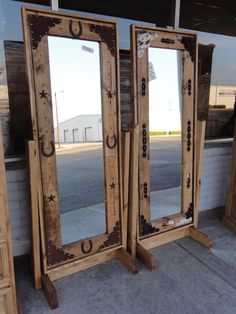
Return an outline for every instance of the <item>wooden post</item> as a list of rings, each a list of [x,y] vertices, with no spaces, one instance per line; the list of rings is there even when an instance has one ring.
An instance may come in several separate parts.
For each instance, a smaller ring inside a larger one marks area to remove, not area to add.
[[[202,232],[194,227],[190,227],[189,230],[189,236],[197,242],[208,248],[211,248],[213,246],[213,242],[210,236]]]
[[[131,149],[130,156],[131,160],[130,169],[130,185],[129,206],[128,229],[128,249],[132,256],[132,257],[136,257],[137,232],[138,220],[138,193],[138,163],[139,141],[139,126],[135,125],[131,132],[132,139],[131,140]]]
[[[199,213],[198,215],[199,210],[200,198],[201,185],[201,181],[202,165],[203,161],[204,145],[205,135],[206,121],[197,121],[196,126],[196,178],[195,186],[196,188],[195,193],[195,197],[194,218],[194,224],[196,228],[198,224],[198,219]]]
[[[31,238],[32,256],[32,263],[34,280],[34,284],[36,289],[41,289],[41,269],[40,246],[40,234],[39,219],[38,196],[38,186],[37,167],[36,148],[36,144],[33,140],[28,142],[28,162],[29,184],[30,203],[31,213],[31,226],[32,234]]]
[[[13,260],[12,245],[11,241],[9,216],[7,196],[7,186],[5,169],[4,156],[4,150],[2,137],[2,133],[1,120],[0,122],[0,313],[17,314],[17,304],[16,293],[15,280]]]
[[[127,241],[128,221],[128,210],[129,190],[129,175],[130,155],[130,133],[128,132],[122,132],[122,140],[121,138],[122,146],[122,166],[123,182],[122,180],[123,188],[123,239],[124,247],[126,250],[127,246]]]
[[[137,247],[137,256],[150,271],[154,271],[157,267],[157,262],[155,257],[147,250],[140,244],[138,242]]]
[[[42,288],[49,305],[52,309],[55,309],[59,307],[58,301],[57,294],[56,290],[52,282],[47,274],[43,274],[45,275],[42,275]]]

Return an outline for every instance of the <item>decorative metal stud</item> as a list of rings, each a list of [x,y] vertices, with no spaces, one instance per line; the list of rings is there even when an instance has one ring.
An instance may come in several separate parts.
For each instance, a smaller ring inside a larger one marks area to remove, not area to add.
[[[187,151],[189,152],[191,149],[191,121],[189,120],[187,124],[188,124],[187,129]]]
[[[161,38],[161,42],[163,43],[170,44],[174,44],[175,42],[175,40],[170,38]]]
[[[143,184],[143,192],[144,198],[147,198],[148,196],[148,186],[146,182]]]
[[[191,96],[192,87],[192,83],[191,79],[189,79],[187,85],[188,95]]]
[[[146,124],[144,124],[146,123],[142,124],[142,143],[143,157],[145,158],[147,155],[147,137]]]
[[[191,184],[191,177],[189,173],[187,176],[187,188],[190,188]]]
[[[140,234],[141,236],[145,236],[159,231],[160,229],[153,226],[152,225],[152,224],[147,222],[143,214],[142,216],[141,214],[140,219]]]
[[[193,204],[192,201],[189,205],[188,209],[184,216],[187,220],[188,219],[192,217],[193,217]]]
[[[144,96],[146,95],[146,79],[143,77],[141,81],[141,95]]]
[[[76,257],[75,255],[65,252],[62,248],[58,248],[54,243],[54,242],[48,239],[47,242],[47,264],[50,266],[54,266],[52,265],[58,264],[65,261],[70,260]]]
[[[94,32],[100,36],[102,42],[106,44],[112,56],[114,57],[116,52],[116,35],[115,28],[113,27],[106,26],[95,24],[89,24],[89,30],[92,32]]]
[[[117,221],[115,226],[114,227],[112,232],[108,235],[108,239],[105,241],[103,243],[99,248],[98,251],[99,251],[108,247],[119,244],[121,239],[120,224],[120,223],[121,222]]]
[[[33,50],[38,48],[38,44],[40,43],[42,38],[49,33],[50,28],[54,27],[62,22],[62,19],[55,18],[37,15],[29,15],[30,24],[31,32],[31,37]]]
[[[191,58],[191,61],[194,62],[196,55],[196,43],[195,38],[191,36],[192,37],[188,36],[183,36],[180,41],[184,46],[186,51],[187,50],[188,51]]]

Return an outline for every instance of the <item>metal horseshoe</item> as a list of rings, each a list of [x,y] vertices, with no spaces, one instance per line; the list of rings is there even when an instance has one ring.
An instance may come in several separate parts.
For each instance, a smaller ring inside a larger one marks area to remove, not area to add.
[[[110,144],[110,136],[108,134],[106,137],[106,144],[108,148],[112,149],[116,147],[117,141],[116,135],[113,135],[111,138],[114,138],[114,143],[112,144]]]
[[[82,241],[81,246],[81,251],[85,254],[87,254],[91,252],[93,247],[93,244],[91,240],[90,239],[88,240],[89,246],[89,247],[86,251],[84,245],[85,245],[84,241]]]
[[[69,25],[69,30],[71,34],[73,37],[73,38],[77,38],[77,39],[81,36],[82,32],[82,25],[80,21],[78,21],[79,29],[78,33],[75,33],[73,30],[73,22],[74,21],[70,20]]]
[[[45,150],[44,143],[44,141],[41,141],[40,146],[41,151],[42,155],[46,157],[50,157],[54,155],[55,151],[55,146],[53,142],[54,141],[50,141],[51,148],[51,152],[49,153],[48,154]]]

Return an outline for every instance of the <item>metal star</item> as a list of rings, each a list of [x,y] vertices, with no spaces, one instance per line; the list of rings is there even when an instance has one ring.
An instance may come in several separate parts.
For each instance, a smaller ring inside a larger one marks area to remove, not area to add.
[[[115,189],[116,184],[113,182],[112,182],[111,186],[110,184],[111,189]]]
[[[57,197],[52,195],[52,194],[48,197],[49,201],[50,202],[54,202],[54,198]]]
[[[115,91],[113,94],[111,90],[110,89],[107,93],[107,96],[110,101],[110,105],[111,103],[111,101],[114,95],[115,95]]]
[[[40,98],[42,99],[43,98],[47,98],[48,93],[46,93],[44,89],[40,92]]]

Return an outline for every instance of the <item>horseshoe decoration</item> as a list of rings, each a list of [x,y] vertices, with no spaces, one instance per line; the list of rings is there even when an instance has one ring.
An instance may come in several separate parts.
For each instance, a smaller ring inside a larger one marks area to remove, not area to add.
[[[40,147],[42,155],[46,157],[50,157],[54,155],[55,151],[55,146],[53,142],[54,141],[50,141],[51,148],[51,152],[47,153],[45,150],[45,148],[44,141],[41,141],[40,143]]]
[[[110,136],[108,134],[106,137],[106,143],[107,147],[111,149],[115,148],[117,143],[117,139],[116,135],[113,135],[111,138],[114,138],[114,143],[112,144],[110,144]]]
[[[83,242],[82,240],[81,247],[81,252],[82,250],[83,254],[87,254],[91,252],[93,247],[93,244],[91,240],[90,239],[88,240],[89,246],[89,247],[86,251],[85,246],[84,240]]]
[[[80,38],[80,37],[82,33],[82,25],[80,21],[78,21],[79,29],[78,33],[75,33],[73,29],[73,22],[74,21],[70,20],[69,25],[69,30],[72,36],[77,39]]]

